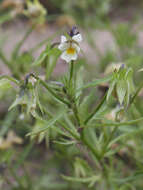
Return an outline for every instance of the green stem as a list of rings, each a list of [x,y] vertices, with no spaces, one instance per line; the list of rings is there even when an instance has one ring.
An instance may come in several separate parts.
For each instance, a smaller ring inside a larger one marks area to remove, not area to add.
[[[77,121],[78,125],[79,127],[80,125],[80,119],[78,113],[78,111],[75,100],[72,104],[71,102],[73,112]],[[72,88],[73,75],[74,71],[74,62],[72,59],[70,66],[70,71],[69,84],[69,88]]]
[[[111,133],[109,138],[108,139],[106,143],[102,149],[102,151],[100,156],[101,160],[103,158],[105,154],[109,144],[113,137],[113,136],[117,130],[119,126],[115,127],[114,127]]]
[[[53,95],[56,99],[65,104],[68,106],[70,106],[69,102],[68,102],[62,98],[60,97],[53,91],[52,90],[46,83],[47,82],[42,81],[44,80],[38,79],[43,86]]]
[[[136,91],[136,92],[132,98],[131,99],[130,106],[132,104],[139,93],[142,88],[143,88],[143,84],[141,84]]]
[[[106,139],[108,140],[106,140],[101,152],[101,156],[100,154],[101,160],[103,158],[107,150],[111,140],[112,140],[113,137],[117,130],[120,125],[118,126],[114,126],[112,131],[111,132],[110,136],[108,136],[110,137]],[[119,121],[118,120],[118,115],[120,112],[121,110],[120,108],[120,111],[119,111],[116,113],[115,122]]]
[[[133,120],[125,122],[116,122],[102,123],[96,123],[95,126],[100,126],[98,127],[107,126],[117,126],[115,127],[128,125],[137,124],[135,123],[139,122],[143,120],[143,117]],[[87,125],[86,127],[88,127]]]
[[[71,128],[69,128],[64,124],[63,123],[58,121],[60,125],[72,135],[75,139],[79,141],[80,140],[80,136],[76,134],[71,130],[69,129]]]
[[[84,130],[83,132],[80,139],[85,146],[88,147],[91,152],[95,157],[98,161],[99,160],[99,156],[98,154],[92,145],[89,143],[88,142],[84,136]],[[81,126],[80,117],[79,119],[78,109],[75,101],[73,102],[71,102],[73,112],[76,119],[79,127]],[[69,84],[69,88],[72,88],[73,70],[74,72],[74,63],[72,60],[70,67],[70,71]]]
[[[12,77],[6,75],[2,75],[1,77],[0,75],[0,80],[3,79],[7,79],[11,81],[12,82],[13,82],[18,85],[20,84],[20,82]]]
[[[74,65],[74,61],[71,61],[70,68],[70,75],[69,82],[70,88],[72,85],[72,81],[73,75]]]
[[[63,122],[58,120],[57,123],[58,124],[61,126],[68,132],[77,140],[79,141],[80,140],[80,136],[72,131],[71,129],[66,126]],[[44,112],[52,118],[53,116],[53,114],[48,111],[44,108]]]
[[[81,136],[81,140],[84,145],[89,148],[89,149],[98,161],[100,160],[100,158],[95,148],[88,142],[84,136],[84,131],[83,131]]]
[[[9,112],[7,114],[3,120],[3,121],[1,125],[0,132],[0,138],[7,134],[8,131],[10,127],[11,127],[17,116],[17,109],[14,109]]]
[[[28,77],[32,76],[33,77],[36,79],[49,91],[56,99],[65,104],[69,107],[70,107],[70,103],[65,100],[59,96],[48,86],[46,82],[41,79],[37,76],[35,76],[35,75],[31,73],[31,74],[28,75]]]
[[[74,104],[72,108],[74,115],[77,121],[78,126],[80,127],[80,119],[78,113],[78,111],[75,101]]]
[[[11,65],[9,61],[8,61],[4,55],[4,54],[1,50],[0,53],[0,58],[3,62],[3,63],[9,67],[9,69],[11,69]]]
[[[104,103],[106,99],[107,94],[106,93],[101,101],[94,110],[87,118],[84,122],[85,125],[91,120],[96,113],[98,110],[99,112],[99,110]]]

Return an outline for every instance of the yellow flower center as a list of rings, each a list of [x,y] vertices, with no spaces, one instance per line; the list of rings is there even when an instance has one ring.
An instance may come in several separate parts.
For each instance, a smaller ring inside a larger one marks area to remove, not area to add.
[[[76,50],[74,48],[70,47],[67,49],[67,54],[74,54]]]

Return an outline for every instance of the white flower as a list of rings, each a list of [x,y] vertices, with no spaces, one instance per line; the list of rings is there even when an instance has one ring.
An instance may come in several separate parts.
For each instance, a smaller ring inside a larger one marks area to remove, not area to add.
[[[79,43],[82,41],[82,37],[81,34],[77,33],[79,34],[74,35],[69,39],[68,40],[65,36],[61,36],[61,42],[59,46],[57,47],[62,51],[61,58],[67,62],[69,62],[73,60],[76,60],[78,56],[78,54],[80,51]]]

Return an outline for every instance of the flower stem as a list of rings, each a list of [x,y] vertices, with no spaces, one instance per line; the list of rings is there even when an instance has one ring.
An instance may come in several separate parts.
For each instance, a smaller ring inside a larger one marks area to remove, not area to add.
[[[105,145],[103,146],[102,151],[100,155],[101,160],[104,156],[108,148],[108,146],[113,137],[117,130],[119,126],[116,127],[115,125],[114,127],[110,135],[110,136],[107,141]]]
[[[91,152],[95,157],[97,160],[98,162],[100,159],[100,158],[97,151],[96,152],[96,148],[95,148],[88,142],[84,136],[84,131],[83,131],[81,136],[81,140],[83,144],[87,147],[88,147]]]
[[[71,88],[72,85],[72,81],[74,68],[74,61],[71,61],[70,68],[70,73],[69,84]]]
[[[78,114],[78,110],[76,104],[77,103],[74,103],[73,108],[73,112],[77,121],[78,126],[80,127],[80,119]]]
[[[107,94],[105,94],[103,98],[100,103],[99,103],[95,109],[87,118],[84,122],[85,125],[89,122],[96,113],[101,107],[104,103],[106,99]]]
[[[9,67],[9,69],[12,69],[10,62],[9,62],[2,51],[0,51],[0,58],[3,62],[3,63]]]
[[[74,62],[72,59],[70,66],[70,73],[69,84],[69,88],[70,88],[74,87],[72,85],[73,78],[74,68]],[[73,112],[77,121],[78,126],[80,126],[80,119],[78,114],[78,110],[75,100],[73,103],[72,110],[73,108]]]
[[[123,126],[135,124],[139,122],[143,121],[143,117],[141,117],[139,118],[134,120],[122,122],[114,122],[100,123],[96,123],[95,126],[98,127],[98,126],[101,127],[107,126],[108,127],[115,126],[116,127],[121,126],[119,127]],[[90,126],[86,126],[84,127],[88,127]]]
[[[74,132],[68,127],[63,123],[65,122],[63,122],[59,120],[58,119],[57,124],[59,124],[61,126],[68,132],[77,140],[79,141],[80,139],[80,135],[79,137],[78,132],[77,134]],[[48,111],[44,108],[44,112],[52,118],[53,116],[53,114],[52,113]]]
[[[100,159],[98,154],[95,148],[91,146],[89,142],[88,142],[84,136],[84,132],[83,132],[80,137],[80,139],[83,144],[84,145],[89,148],[90,152],[95,156],[98,161],[100,160],[98,159]],[[79,115],[78,110],[75,99],[74,101],[71,101],[71,107],[73,112],[79,128],[80,126],[81,128],[81,123]],[[72,60],[70,66],[70,71],[69,84],[69,88],[70,88],[74,87],[72,85],[73,77],[74,67],[74,63]]]
[[[132,104],[139,93],[140,91],[143,87],[143,82],[138,88],[135,93],[133,97],[131,99],[130,106]]]
[[[20,82],[14,78],[6,75],[0,75],[0,80],[3,79],[7,79],[14,83],[18,85],[20,84]]]
[[[31,76],[38,80],[39,80],[40,83],[53,95],[56,99],[65,104],[69,107],[70,107],[70,103],[65,100],[59,96],[48,86],[46,82],[41,79],[37,76],[36,76],[32,73],[31,73],[27,76],[30,77]]]

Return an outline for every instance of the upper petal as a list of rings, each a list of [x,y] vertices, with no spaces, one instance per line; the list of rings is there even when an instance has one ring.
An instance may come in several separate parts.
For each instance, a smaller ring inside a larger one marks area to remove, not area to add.
[[[65,43],[67,40],[66,36],[62,35],[61,38],[61,43]]]
[[[73,36],[72,39],[77,42],[78,42],[78,43],[82,41],[82,35],[81,34],[77,34]]]

